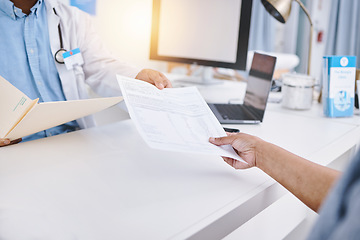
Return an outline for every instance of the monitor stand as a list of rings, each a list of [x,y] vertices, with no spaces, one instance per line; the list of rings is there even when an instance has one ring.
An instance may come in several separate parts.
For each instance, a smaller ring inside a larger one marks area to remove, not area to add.
[[[212,76],[214,75],[212,67],[202,66],[199,67],[198,65],[193,65],[190,67],[195,68],[195,67],[200,69],[194,71],[193,75],[184,77],[185,78],[176,79],[176,85],[213,85],[224,84],[223,80],[217,79],[216,79]]]

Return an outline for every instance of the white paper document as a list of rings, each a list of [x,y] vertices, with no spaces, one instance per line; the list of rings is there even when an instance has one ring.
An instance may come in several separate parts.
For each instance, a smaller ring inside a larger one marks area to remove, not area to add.
[[[235,152],[233,148],[229,145],[223,146],[215,146],[209,142],[209,137],[217,137],[226,136],[226,133],[200,94],[196,87],[172,88],[168,88],[161,90],[148,83],[118,75],[117,78],[126,104],[130,115],[142,137],[150,147],[161,150],[187,152],[209,154],[229,157],[243,161]]]

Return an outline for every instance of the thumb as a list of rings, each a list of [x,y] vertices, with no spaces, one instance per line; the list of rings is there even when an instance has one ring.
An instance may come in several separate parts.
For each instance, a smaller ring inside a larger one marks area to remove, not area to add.
[[[10,145],[8,144],[10,144],[10,140],[8,139],[0,139],[0,146]]]
[[[158,81],[154,81],[156,87],[161,90],[164,89],[164,84],[162,82]]]
[[[233,138],[232,136],[227,136],[225,137],[221,137],[217,138],[211,137],[209,138],[209,142],[213,144],[218,146],[223,145],[227,145],[232,144]]]

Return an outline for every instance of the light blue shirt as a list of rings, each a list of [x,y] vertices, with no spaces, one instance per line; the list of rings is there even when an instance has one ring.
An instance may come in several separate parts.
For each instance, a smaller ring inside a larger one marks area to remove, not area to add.
[[[24,14],[21,9],[15,7],[11,1],[7,0],[0,0],[0,7],[0,75],[32,99],[39,98],[39,102],[62,101],[66,100],[63,91],[60,79],[55,65],[55,61],[51,51],[48,29],[46,7],[44,0],[40,0],[32,7],[29,15]],[[27,141],[76,130],[78,127],[77,123],[75,121],[49,129],[24,138],[23,141]]]

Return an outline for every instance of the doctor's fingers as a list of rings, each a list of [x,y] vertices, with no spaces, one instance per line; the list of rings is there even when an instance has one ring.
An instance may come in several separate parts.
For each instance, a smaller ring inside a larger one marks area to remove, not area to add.
[[[165,75],[160,72],[150,69],[142,69],[135,78],[140,80],[148,82],[154,85],[158,88],[160,89],[172,87],[171,84],[171,82],[167,79]]]
[[[9,145],[16,144],[22,141],[22,138],[21,138],[14,140],[10,141],[9,139],[0,139],[0,147],[3,147]]]
[[[164,74],[160,72],[157,72],[152,75],[153,81],[155,86],[160,89],[167,88],[172,88],[172,85],[170,81]]]
[[[10,140],[8,139],[0,139],[0,147],[5,146],[10,144]]]

